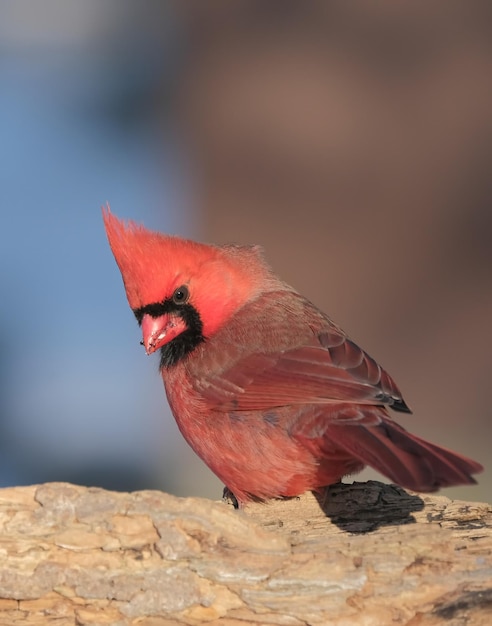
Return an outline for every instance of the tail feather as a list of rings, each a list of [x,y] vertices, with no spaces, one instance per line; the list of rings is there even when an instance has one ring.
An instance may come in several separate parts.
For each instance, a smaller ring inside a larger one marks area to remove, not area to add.
[[[408,489],[423,492],[431,492],[443,487],[477,483],[471,475],[482,470],[482,466],[474,461],[459,454],[426,441],[410,433],[389,418],[383,417],[380,423],[375,425],[364,425],[364,423],[333,423],[326,434],[331,441],[357,459],[381,473],[394,482]]]

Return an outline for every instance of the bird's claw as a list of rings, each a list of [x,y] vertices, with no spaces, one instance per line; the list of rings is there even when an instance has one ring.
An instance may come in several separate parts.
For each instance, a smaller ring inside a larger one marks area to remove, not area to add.
[[[223,493],[222,498],[225,503],[233,505],[235,509],[239,509],[240,507],[239,503],[236,497],[232,492],[226,485],[223,490]]]

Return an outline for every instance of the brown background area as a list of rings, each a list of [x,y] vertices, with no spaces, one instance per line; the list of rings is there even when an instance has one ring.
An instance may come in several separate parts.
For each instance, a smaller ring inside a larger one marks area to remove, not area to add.
[[[486,2],[345,3],[341,2],[248,2],[187,3],[186,16],[190,44],[179,94],[179,109],[195,179],[195,201],[202,214],[202,239],[217,242],[261,242],[275,270],[336,320],[396,378],[416,415],[399,419],[412,431],[473,456],[490,468],[491,421],[489,403],[492,305],[491,272],[492,42]],[[490,469],[480,477],[480,487],[451,493],[470,499],[489,499],[492,481]]]

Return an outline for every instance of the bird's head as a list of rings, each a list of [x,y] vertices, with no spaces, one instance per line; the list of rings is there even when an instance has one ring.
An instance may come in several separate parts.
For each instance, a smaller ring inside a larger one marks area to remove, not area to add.
[[[269,280],[270,272],[257,246],[212,246],[152,231],[132,222],[125,223],[112,214],[108,205],[103,211],[104,224],[111,249],[121,272],[129,304],[142,328],[143,344],[148,355],[161,348],[161,366],[172,365],[221,328],[236,311],[260,292],[263,282]]]

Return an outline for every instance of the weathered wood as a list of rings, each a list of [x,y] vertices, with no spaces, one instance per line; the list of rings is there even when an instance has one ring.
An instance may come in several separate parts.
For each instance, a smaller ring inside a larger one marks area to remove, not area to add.
[[[444,497],[411,495],[396,487],[373,482],[337,485],[317,499],[309,493],[298,499],[251,505],[241,512],[223,503],[197,499],[182,499],[158,492],[117,493],[59,483],[0,490],[0,625],[114,625],[163,626],[206,623],[219,626],[250,626],[262,624],[296,626],[311,624],[433,626],[437,624],[488,626],[492,623],[492,507],[486,504],[451,501]]]

